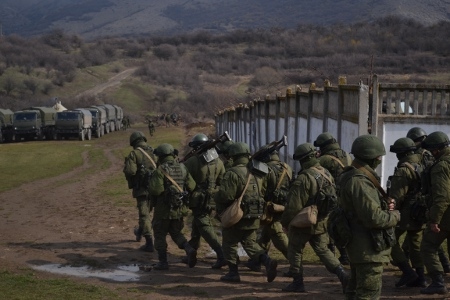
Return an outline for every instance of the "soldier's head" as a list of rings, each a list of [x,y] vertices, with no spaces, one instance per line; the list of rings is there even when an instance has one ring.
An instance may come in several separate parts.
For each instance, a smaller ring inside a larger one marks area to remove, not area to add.
[[[202,133],[196,134],[189,143],[188,146],[194,149],[197,149],[202,145],[207,142],[208,142],[209,139],[208,138],[205,134]]]
[[[238,142],[231,144],[228,149],[229,156],[234,159],[237,159],[241,157],[250,157],[250,151],[249,146],[245,143],[241,142]]]
[[[417,148],[417,147],[412,139],[405,137],[396,140],[393,145],[390,146],[390,152],[396,153],[398,159],[400,159],[405,156],[412,155]]]
[[[426,132],[421,128],[419,127],[412,127],[408,132],[406,136],[415,142],[417,146],[420,146],[421,143],[427,136]]]
[[[318,147],[322,150],[326,147],[332,144],[336,144],[337,143],[336,139],[332,136],[332,134],[328,132],[324,132],[318,136],[314,142],[314,146],[317,147]]]
[[[422,148],[423,148],[430,151],[433,155],[436,158],[440,157],[442,150],[444,150],[450,143],[450,141],[448,135],[443,132],[439,131],[437,131],[432,133],[425,138],[421,144]]]
[[[230,140],[227,141],[218,143],[216,146],[216,147],[218,154],[222,154],[223,155],[227,158],[229,157],[229,148],[234,142]]]
[[[302,144],[297,146],[294,152],[293,159],[299,161],[301,165],[306,162],[313,160],[313,159],[316,160],[316,149],[312,144],[308,143],[304,143]]]
[[[353,143],[351,149],[351,153],[358,159],[365,162],[373,169],[374,169],[381,163],[381,159],[386,153],[384,145],[380,139],[375,136],[369,135],[363,135],[356,138]]]
[[[171,145],[167,143],[164,143],[160,145],[154,150],[154,154],[159,158],[157,159],[161,160],[166,157],[169,156],[175,157],[175,150],[172,145]]]
[[[136,144],[141,141],[147,142],[147,140],[143,133],[140,131],[134,131],[130,136],[130,146],[134,146]]]

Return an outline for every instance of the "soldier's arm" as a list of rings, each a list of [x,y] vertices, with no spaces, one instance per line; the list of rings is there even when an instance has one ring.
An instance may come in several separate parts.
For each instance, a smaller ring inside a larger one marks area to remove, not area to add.
[[[408,193],[409,187],[409,181],[411,177],[411,175],[410,170],[405,167],[399,167],[394,173],[391,179],[390,197],[396,200],[397,206],[397,207],[401,207],[405,199],[405,195]]]
[[[432,167],[430,176],[431,178],[432,203],[429,215],[430,219],[430,223],[435,224],[440,224],[442,217],[444,213],[447,209],[449,205],[450,197],[449,199],[450,185],[450,172],[448,164],[444,162],[440,162]]]
[[[287,204],[281,218],[281,222],[283,227],[287,228],[292,219],[304,208],[307,203],[312,189],[311,182],[307,174],[300,174],[299,176],[290,187],[287,197]]]
[[[164,175],[158,168],[152,175],[149,182],[149,194],[153,196],[158,196],[164,192]]]
[[[196,183],[194,179],[190,173],[188,171],[186,167],[187,174],[185,184],[186,190],[190,192],[193,192],[196,186]]]
[[[243,190],[239,188],[243,185],[242,184],[237,174],[231,171],[227,171],[224,176],[224,178],[221,184],[218,192],[214,195],[214,199],[217,205],[227,205],[231,203],[235,199],[241,195],[237,195],[237,192]]]

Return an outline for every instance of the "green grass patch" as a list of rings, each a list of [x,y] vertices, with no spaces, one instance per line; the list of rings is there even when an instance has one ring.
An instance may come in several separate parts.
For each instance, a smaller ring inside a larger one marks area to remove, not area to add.
[[[0,293],[2,299],[41,300],[58,300],[62,299],[69,300],[89,299],[93,300],[114,299],[124,299],[116,293],[110,290],[98,286],[83,284],[78,284],[65,279],[39,279],[31,272],[24,274],[14,274],[8,271],[0,271]]]

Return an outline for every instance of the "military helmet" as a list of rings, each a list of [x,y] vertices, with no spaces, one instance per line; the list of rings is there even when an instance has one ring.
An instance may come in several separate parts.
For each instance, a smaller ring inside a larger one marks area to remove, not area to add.
[[[314,142],[314,146],[322,148],[330,144],[336,143],[336,139],[330,133],[326,132],[324,132],[318,136]]]
[[[308,143],[304,143],[296,147],[293,157],[294,160],[299,160],[299,161],[309,156],[315,156],[316,150],[314,146],[312,144]]]
[[[406,136],[415,142],[419,139],[427,136],[426,132],[421,128],[419,127],[412,127],[408,132]]]
[[[427,136],[424,141],[423,140],[421,144],[422,148],[429,150],[439,149],[444,147],[450,144],[450,141],[448,135],[443,132],[439,131],[436,131]]]
[[[224,142],[221,142],[216,145],[217,151],[220,154],[228,154],[229,148],[234,142],[232,140],[228,140]]]
[[[228,152],[231,157],[237,156],[239,155],[243,155],[247,154],[250,155],[250,151],[249,146],[245,143],[241,142],[238,142],[231,144],[228,149]]]
[[[189,147],[193,148],[197,148],[198,147],[209,140],[207,136],[205,134],[201,133],[198,133],[200,134],[196,134],[192,139],[190,143],[189,141]]]
[[[154,150],[154,154],[159,157],[170,155],[174,155],[174,150],[173,146],[167,143],[164,143],[160,145]]]
[[[130,146],[134,146],[133,145],[137,140],[141,139],[147,142],[147,140],[143,133],[140,131],[134,131],[130,136]]]
[[[406,152],[413,151],[417,148],[413,140],[407,137],[403,137],[396,140],[393,145],[390,146],[390,152],[397,153],[402,153]]]
[[[353,143],[351,148],[351,152],[356,158],[363,159],[374,159],[378,157],[386,154],[384,145],[380,139],[375,136],[371,135],[363,135],[356,138]]]

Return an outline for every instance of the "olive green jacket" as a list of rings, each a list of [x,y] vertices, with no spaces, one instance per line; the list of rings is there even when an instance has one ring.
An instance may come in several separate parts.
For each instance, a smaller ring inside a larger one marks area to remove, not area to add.
[[[379,191],[372,182],[362,171],[351,166],[344,169],[338,180],[338,187],[340,196],[338,200],[348,217],[353,238],[346,247],[349,256],[352,263],[385,262],[389,262],[390,248],[379,252],[375,251],[371,233],[371,229],[385,229],[395,227],[399,220],[399,216],[397,212],[390,211],[383,209],[381,201],[384,201]],[[375,171],[364,162],[356,158],[355,162],[367,169],[379,182],[379,178]]]
[[[154,199],[156,202],[154,210],[154,220],[169,219],[179,219],[187,215],[188,209],[184,204],[180,207],[172,209],[165,199],[164,190],[165,192],[165,181],[167,181],[166,176],[162,172],[159,166],[152,175],[149,182],[149,192],[151,196],[155,196]],[[176,164],[180,164],[184,170],[186,175],[184,179],[184,186],[180,186],[190,193],[195,189],[196,185],[194,180],[184,165],[176,161],[173,156],[168,156],[161,160],[158,164],[160,166],[165,164],[172,165]]]
[[[334,143],[327,146],[323,149],[321,149],[321,154],[319,158],[320,165],[327,169],[336,180],[337,177],[345,167],[351,165],[352,159],[348,153],[341,149],[338,143]],[[337,160],[333,158],[337,158],[340,162],[336,161]]]
[[[312,167],[321,167],[317,159],[313,158],[302,164],[302,170],[298,175],[296,179],[290,187],[287,198],[287,204],[281,218],[281,223],[284,228],[294,229],[307,234],[321,234],[326,232],[326,224],[328,217],[318,221],[317,224],[313,225],[309,228],[290,228],[289,224],[296,215],[305,207],[314,203],[308,203],[308,200],[312,199],[317,195],[319,188],[316,178],[309,172],[306,170]]]
[[[154,170],[153,166],[149,159],[139,150],[136,148],[141,147],[153,160],[156,164],[157,159],[153,152],[153,148],[143,141],[142,141],[134,145],[134,149],[133,149],[126,158],[128,164],[130,169],[126,171],[126,176],[130,176],[134,184],[133,185],[132,196],[135,198],[142,196],[147,196],[148,192],[146,188],[142,184],[139,177],[138,172],[141,165],[144,165],[146,169]]]
[[[399,209],[401,216],[401,220],[397,225],[400,229],[407,230],[418,230],[422,228],[422,224],[418,224],[410,218],[411,205],[413,204],[417,195],[420,190],[421,181],[419,175],[404,163],[409,163],[413,168],[419,164],[421,168],[421,154],[413,154],[402,158],[399,161],[393,175],[390,177],[391,187],[389,190],[389,196],[396,200],[396,208]]]
[[[431,184],[431,205],[429,208],[429,223],[434,224],[439,224],[441,229],[448,231],[450,231],[450,148],[446,147],[441,153],[440,157],[436,158],[436,162],[431,168],[430,172]]]

